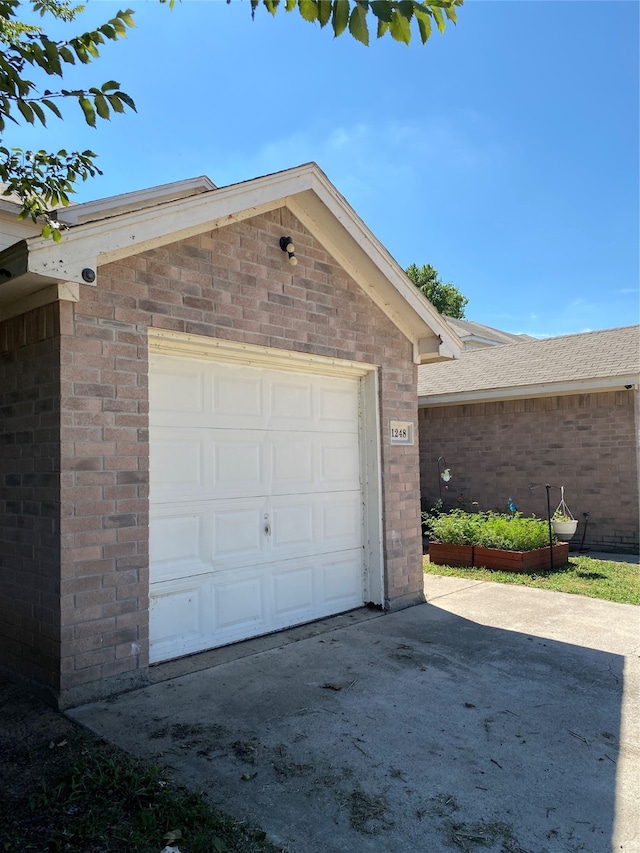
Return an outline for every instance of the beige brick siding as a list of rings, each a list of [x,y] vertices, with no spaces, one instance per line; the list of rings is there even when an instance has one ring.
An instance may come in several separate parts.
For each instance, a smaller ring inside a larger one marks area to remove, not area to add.
[[[57,337],[42,343],[42,352],[16,350],[17,341],[7,339],[12,389],[27,372],[33,372],[32,393],[39,370],[48,369],[54,377],[59,357],[61,411],[56,399],[51,415],[54,443],[46,451],[60,477],[51,511],[57,526],[50,546],[47,576],[52,586],[49,604],[56,609],[48,680],[61,694],[77,692],[108,677],[134,677],[148,666],[148,374],[147,327],[153,327],[344,359],[378,364],[381,400],[384,548],[386,559],[385,599],[389,607],[402,606],[422,599],[418,447],[390,447],[388,420],[411,420],[417,425],[416,368],[412,361],[412,345],[294,217],[285,209],[98,268],[97,287],[82,285],[78,304],[62,303]],[[44,631],[34,610],[39,593],[32,593],[33,627],[22,642],[23,657],[32,646],[38,659],[41,641],[31,646],[31,634]],[[290,267],[277,242],[284,233],[293,237],[299,266]],[[16,575],[5,572],[5,602],[20,600],[22,586]],[[14,515],[25,517],[24,507]]]
[[[59,482],[59,321],[57,305],[48,305],[0,324],[0,635],[1,663],[55,690],[59,687],[60,623]]]
[[[497,402],[420,408],[419,415],[422,506],[431,507],[439,497],[437,463],[438,456],[445,456],[452,475],[448,490],[442,492],[446,507],[477,501],[480,509],[506,509],[509,496],[523,513],[546,516],[546,491],[543,487],[530,490],[528,484],[564,486],[566,502],[580,523],[571,547],[579,547],[584,530],[583,512],[590,512],[584,546],[593,549],[638,551],[638,430],[636,420],[636,392],[630,390]],[[560,501],[560,491],[554,487],[551,491],[552,512]]]

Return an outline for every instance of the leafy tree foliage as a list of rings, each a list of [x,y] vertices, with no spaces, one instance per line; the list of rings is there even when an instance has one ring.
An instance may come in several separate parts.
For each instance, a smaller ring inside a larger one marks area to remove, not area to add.
[[[461,319],[465,317],[465,307],[468,303],[468,298],[463,295],[457,287],[450,282],[445,283],[440,279],[438,271],[428,263],[419,267],[415,264],[411,264],[405,272],[418,288],[429,300],[440,313],[454,318]]]
[[[44,222],[43,235],[61,239],[59,224],[54,221],[50,211],[67,204],[77,182],[102,173],[95,163],[96,155],[93,151],[29,151],[2,146],[2,134],[8,122],[46,125],[51,116],[62,119],[61,104],[71,101],[78,104],[88,125],[96,127],[98,119],[109,120],[113,114],[136,109],[133,99],[120,89],[120,84],[114,80],[81,89],[47,88],[42,84],[51,78],[62,80],[67,66],[78,64],[87,65],[99,57],[100,48],[107,42],[120,40],[134,24],[132,10],[121,11],[96,29],[62,40],[51,39],[40,26],[23,22],[18,17],[27,5],[43,18],[48,14],[58,21],[70,24],[84,11],[83,5],[72,5],[71,0],[0,0],[0,181],[6,185],[2,194],[16,196],[22,203],[21,217]],[[296,0],[251,0],[251,15],[261,6],[274,16],[282,6],[287,13],[297,9],[303,20],[332,28],[336,37],[347,31],[362,44],[369,45],[369,14],[374,19],[378,38],[387,34],[395,40],[409,44],[414,23],[423,44],[429,39],[434,25],[442,33],[448,20],[456,23],[456,9],[464,0]],[[159,0],[172,6],[176,0]]]

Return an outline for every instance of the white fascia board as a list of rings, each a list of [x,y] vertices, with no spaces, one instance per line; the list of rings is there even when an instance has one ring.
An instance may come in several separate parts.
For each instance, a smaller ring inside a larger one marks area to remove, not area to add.
[[[309,181],[298,169],[188,197],[164,204],[72,227],[57,244],[39,237],[28,239],[28,272],[38,275],[50,276],[55,280],[83,282],[81,270],[87,267],[95,271],[99,263],[107,263],[258,215],[281,206],[287,195],[301,191]]]
[[[307,226],[334,257],[382,309],[413,344],[415,362],[440,360],[458,357],[463,348],[462,341],[413,283],[315,164],[311,163],[275,174],[158,204],[73,226],[64,233],[60,243],[34,235],[24,242],[25,253],[13,276],[21,278],[26,290],[61,282],[85,283],[82,274],[83,269],[97,270],[98,265],[114,261],[262,214],[285,205]],[[20,280],[14,280],[12,288],[20,286]]]
[[[200,176],[127,193],[117,195],[58,209],[57,214],[58,220],[68,225],[76,225],[99,219],[102,220],[109,217],[191,196],[198,193],[207,192],[217,188],[207,176]]]
[[[287,198],[287,208],[316,236],[329,252],[414,345],[414,359],[417,363],[458,357],[462,349],[462,342],[418,289],[320,170],[313,170],[311,191]],[[421,343],[429,340],[428,353],[423,353]]]
[[[627,375],[535,385],[519,386],[511,388],[497,388],[433,395],[424,395],[419,397],[418,401],[419,407],[429,407],[470,403],[476,403],[495,402],[504,400],[561,396],[604,392],[614,390],[625,390],[625,386],[632,386],[637,389],[639,377],[637,373]]]

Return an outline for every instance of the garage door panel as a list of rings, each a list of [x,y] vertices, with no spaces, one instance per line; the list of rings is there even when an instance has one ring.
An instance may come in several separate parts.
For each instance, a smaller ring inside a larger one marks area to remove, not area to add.
[[[321,531],[320,536],[321,540],[329,544],[331,550],[359,547],[362,541],[362,500],[360,491],[338,495],[325,495],[321,497],[320,502]]]
[[[363,589],[361,556],[359,552],[347,552],[347,553],[330,557],[324,560],[321,566],[322,588],[322,598],[326,605],[340,603],[346,608],[359,605],[352,603],[358,601],[361,605],[363,598]]]
[[[276,618],[289,618],[294,619],[296,612],[300,618],[304,620],[304,614],[310,612],[314,605],[316,596],[314,594],[314,572],[312,566],[302,567],[296,566],[280,571],[274,570],[272,577],[273,599],[273,610]]]
[[[243,436],[216,429],[210,433],[214,458],[213,477],[211,485],[211,496],[214,497],[222,491],[226,494],[264,494],[267,489],[266,481],[268,476],[265,468],[263,446],[263,433],[258,432]]]
[[[320,450],[320,462],[318,476],[320,488],[336,490],[353,488],[354,484],[359,486],[359,452],[357,436],[344,436],[336,435],[326,440]]]
[[[186,494],[203,493],[205,486],[204,478],[206,449],[203,436],[199,436],[192,433],[191,437],[177,437],[174,431],[167,430],[158,430],[150,461],[152,468],[154,489],[160,494]]]
[[[258,376],[254,378],[240,378],[236,373],[213,376],[212,410],[210,414],[218,427],[241,428],[255,428],[257,422],[261,427],[264,415],[263,384],[262,378]]]
[[[192,581],[173,582],[157,585],[150,603],[150,659],[152,663],[174,657],[191,653],[205,648],[208,640],[207,626],[211,620],[207,584]]]
[[[314,418],[313,395],[313,389],[309,382],[293,379],[284,375],[281,379],[273,380],[269,383],[269,398],[270,428],[291,428],[294,423],[296,428],[304,427],[305,422],[312,422]]]
[[[358,397],[354,390],[355,380],[345,380],[342,385],[336,387],[335,383],[328,385],[320,385],[317,390],[318,408],[318,419],[324,431],[333,430],[357,432],[358,418]]]
[[[315,520],[317,499],[316,495],[304,495],[293,498],[283,498],[272,501],[271,524],[271,548],[275,557],[279,551],[294,548],[298,551],[302,549],[307,551],[317,549],[317,524]]]
[[[213,565],[222,567],[231,560],[238,565],[243,565],[248,561],[259,560],[264,556],[265,542],[263,511],[263,501],[258,501],[233,501],[231,509],[228,502],[218,502],[210,508],[213,524],[212,552],[211,557]]]
[[[181,417],[204,414],[205,408],[205,384],[206,380],[204,370],[195,363],[190,365],[181,365],[178,370],[174,359],[163,359],[150,374],[149,383],[150,396],[154,402],[154,415],[159,417],[166,413],[172,416],[168,420],[172,425],[175,421],[175,416]]]
[[[264,603],[263,578],[254,576],[239,579],[234,575],[229,574],[216,578],[213,588],[214,608],[214,620],[213,631],[223,631],[231,629],[239,632],[245,636],[257,632],[264,624]]]
[[[173,515],[167,514],[159,516],[154,514],[150,519],[150,561],[154,568],[154,579],[159,580],[200,574],[211,571],[211,560],[206,560],[205,533],[205,512],[192,512],[184,514]]]
[[[151,636],[154,662],[274,631],[359,606],[363,603],[363,544],[359,433],[359,380],[331,377],[250,366],[154,357],[152,371],[157,369],[151,397],[151,592],[154,613]]]

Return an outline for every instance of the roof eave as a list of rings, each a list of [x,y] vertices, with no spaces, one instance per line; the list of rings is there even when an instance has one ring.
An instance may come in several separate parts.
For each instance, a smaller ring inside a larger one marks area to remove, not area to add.
[[[631,373],[610,377],[605,377],[539,384],[533,384],[502,388],[494,388],[454,392],[443,394],[419,395],[418,402],[420,407],[429,407],[449,405],[495,402],[512,399],[527,399],[544,397],[605,392],[615,390],[629,390],[638,388],[638,373]]]
[[[417,364],[458,358],[463,348],[462,341],[369,230],[316,164],[310,163],[292,169],[244,182],[72,226],[59,244],[39,236],[28,238],[21,243],[21,266],[12,271],[12,299],[18,291],[24,296],[50,284],[65,282],[97,284],[98,266],[259,215],[285,205],[303,223],[412,343],[414,360]],[[6,268],[5,259],[15,246],[0,254],[0,268]],[[0,286],[0,302],[9,293]]]

